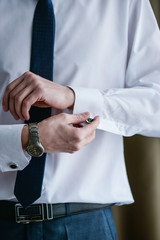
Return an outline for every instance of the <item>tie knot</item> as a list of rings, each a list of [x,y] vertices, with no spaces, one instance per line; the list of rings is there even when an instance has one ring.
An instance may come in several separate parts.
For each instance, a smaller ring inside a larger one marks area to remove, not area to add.
[[[45,11],[43,10],[47,9],[52,9],[53,7],[52,0],[39,0],[37,4],[37,8],[38,6],[42,9],[41,10]]]
[[[50,4],[48,3],[52,3],[52,0],[39,0],[39,2],[44,2]]]

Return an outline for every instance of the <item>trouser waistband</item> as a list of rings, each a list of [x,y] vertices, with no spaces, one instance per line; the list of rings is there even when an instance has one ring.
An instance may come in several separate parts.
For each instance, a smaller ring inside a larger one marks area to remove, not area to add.
[[[16,221],[18,223],[22,223],[39,222],[45,220],[51,220],[55,218],[63,217],[75,214],[78,214],[91,211],[109,207],[113,206],[115,204],[104,204],[84,203],[70,203],[50,204],[39,204],[31,205],[29,208],[25,209],[19,204],[9,201],[0,201],[0,218],[3,219]]]

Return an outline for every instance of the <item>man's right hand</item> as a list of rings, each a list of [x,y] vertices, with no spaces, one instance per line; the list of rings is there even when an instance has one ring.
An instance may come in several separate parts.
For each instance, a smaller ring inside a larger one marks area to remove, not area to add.
[[[90,115],[89,113],[77,114],[78,115],[61,113],[61,114],[56,115],[48,118],[44,120],[38,124],[39,128],[39,134],[40,140],[45,150],[45,152],[50,153],[62,152],[73,153],[79,150],[84,146],[90,143],[95,137],[95,131],[99,123],[99,118],[98,116],[94,118],[93,122],[89,124],[82,127],[74,127],[84,122],[88,119]],[[23,130],[22,131],[22,145],[24,149],[25,149],[28,142],[28,126],[24,126]]]

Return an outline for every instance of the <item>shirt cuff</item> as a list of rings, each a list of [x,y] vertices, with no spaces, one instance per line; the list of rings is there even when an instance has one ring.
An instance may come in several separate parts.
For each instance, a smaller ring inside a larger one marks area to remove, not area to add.
[[[31,158],[22,148],[21,137],[22,127],[23,129],[24,124],[15,124],[13,125],[0,125],[0,130],[1,134],[0,139],[0,144],[1,148],[0,155],[0,170],[3,172],[13,171],[22,170],[28,165]]]
[[[98,115],[99,117],[100,115],[100,122],[97,128],[97,129],[110,132],[110,133],[127,136],[131,136],[138,132],[141,132],[141,129],[135,126],[130,127],[130,126],[125,123],[118,121],[118,117],[117,119],[113,119],[112,114],[111,115],[112,110],[111,108],[115,107],[114,104],[111,104],[110,99],[110,95],[104,99],[103,95],[101,91],[97,89],[91,88],[72,87],[75,93],[75,102],[73,110],[73,114],[79,114],[87,111],[90,113],[90,117],[93,118]]]
[[[72,87],[75,93],[75,102],[73,110],[73,114],[79,114],[87,111],[90,113],[90,117],[93,118],[98,115],[99,117],[100,115],[100,122],[97,128],[98,129],[107,131],[118,134],[119,132],[117,128],[117,127],[114,122],[109,119],[109,115],[107,120],[105,115],[105,119],[104,120],[103,111],[105,107],[104,102],[104,100],[101,93],[98,89],[90,88]]]
[[[99,90],[91,88],[72,87],[71,87],[74,90],[75,94],[75,102],[73,110],[74,115],[75,114],[79,114],[87,111],[90,112],[90,117],[93,118],[97,115],[101,116],[101,106],[103,106],[103,99],[101,95]]]

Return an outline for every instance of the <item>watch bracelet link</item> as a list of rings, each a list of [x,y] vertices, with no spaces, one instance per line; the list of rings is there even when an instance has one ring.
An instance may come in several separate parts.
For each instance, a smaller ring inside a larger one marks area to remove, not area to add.
[[[33,139],[29,138],[29,145],[30,143],[34,144],[41,141],[39,139],[38,128],[38,124],[36,123],[29,123],[28,127],[29,125],[29,131],[30,137],[32,134],[32,138]]]
[[[29,123],[28,128],[29,126],[29,142],[26,149],[29,155],[31,155],[33,157],[38,157],[42,156],[44,152],[44,148],[41,143],[39,138],[38,127],[38,123]]]

